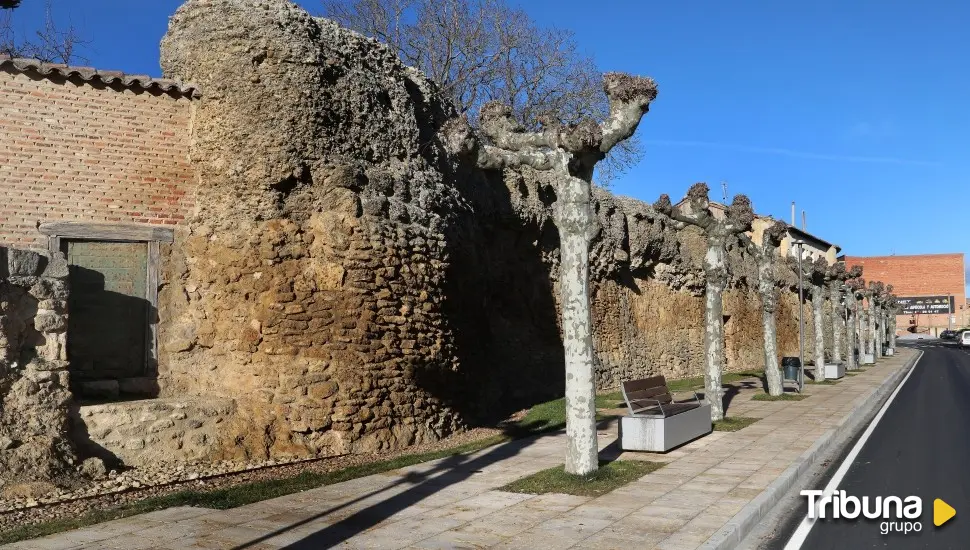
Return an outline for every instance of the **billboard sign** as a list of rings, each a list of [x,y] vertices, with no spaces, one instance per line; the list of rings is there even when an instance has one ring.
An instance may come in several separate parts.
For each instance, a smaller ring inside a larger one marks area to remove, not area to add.
[[[922,296],[920,297],[899,297],[898,301],[902,309],[902,315],[929,314],[954,314],[953,296]]]

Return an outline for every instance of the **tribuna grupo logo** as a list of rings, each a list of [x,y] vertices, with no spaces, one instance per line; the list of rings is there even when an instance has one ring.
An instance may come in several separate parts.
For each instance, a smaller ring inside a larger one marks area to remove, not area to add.
[[[854,520],[861,516],[868,519],[881,519],[880,532],[885,535],[893,532],[905,534],[922,531],[922,523],[917,521],[922,514],[922,499],[914,495],[903,498],[895,496],[883,497],[879,496],[873,497],[866,496],[860,497],[850,496],[842,489],[828,495],[822,490],[802,490],[800,494],[808,497],[808,515],[811,520],[829,518]]]

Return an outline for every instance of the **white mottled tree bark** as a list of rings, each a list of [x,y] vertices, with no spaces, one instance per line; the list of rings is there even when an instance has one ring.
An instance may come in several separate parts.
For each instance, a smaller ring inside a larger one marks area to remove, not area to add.
[[[590,473],[598,467],[598,450],[595,420],[595,377],[589,292],[589,249],[594,222],[590,199],[590,184],[578,178],[566,177],[558,189],[560,194],[554,207],[554,216],[560,235],[560,286],[563,341],[565,356],[565,396],[567,416],[567,463],[575,473]]]
[[[874,304],[870,296],[866,296],[866,302],[865,317],[864,319],[865,325],[864,329],[866,342],[866,354],[874,354]]]
[[[847,369],[853,370],[859,367],[857,355],[857,339],[858,334],[857,325],[857,305],[854,290],[850,288],[845,291],[847,317],[846,321],[847,345]]]
[[[842,314],[844,308],[841,303],[842,299],[841,287],[842,283],[841,279],[836,279],[829,284],[829,300],[831,308],[832,336],[832,357],[833,363],[842,363],[844,318]]]
[[[814,348],[815,376],[816,381],[822,381],[826,379],[825,369],[824,322],[824,304],[825,300],[824,291],[824,287],[817,286],[811,289],[811,299],[813,316],[814,336]]]
[[[895,349],[897,342],[897,335],[898,327],[896,310],[892,310],[891,313],[890,329],[889,336],[890,348]]]
[[[723,292],[726,285],[726,277],[716,275],[726,271],[726,252],[723,246],[710,245],[705,256],[705,271],[715,276],[708,275],[705,297],[705,393],[711,405],[712,420],[720,420],[724,418],[722,378],[723,367],[725,360],[723,307]]]
[[[868,323],[869,323],[868,330],[870,337],[870,341],[871,345],[870,349],[870,353],[874,354],[874,358],[878,359],[881,355],[878,346],[877,315],[877,309],[875,297],[876,296],[870,295],[869,300]]]
[[[783,381],[778,359],[777,344],[777,329],[776,325],[777,293],[774,281],[774,265],[770,263],[763,263],[759,268],[759,291],[762,301],[762,313],[764,342],[765,374],[769,395],[778,396],[783,393]]]

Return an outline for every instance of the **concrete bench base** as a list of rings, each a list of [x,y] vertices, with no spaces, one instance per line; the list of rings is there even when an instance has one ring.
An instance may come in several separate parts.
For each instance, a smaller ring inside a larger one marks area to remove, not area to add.
[[[887,348],[884,350],[884,354],[887,356],[893,356],[894,354],[894,348]]]
[[[619,437],[621,449],[625,451],[641,451],[664,452],[711,432],[712,428],[710,404],[705,403],[697,408],[667,418],[651,417],[625,416],[621,418],[619,426]]]
[[[875,363],[875,359],[874,354],[862,354],[859,362],[863,365],[871,365]]]
[[[841,363],[834,364],[825,364],[824,367],[825,379],[839,379],[845,376],[845,366]]]

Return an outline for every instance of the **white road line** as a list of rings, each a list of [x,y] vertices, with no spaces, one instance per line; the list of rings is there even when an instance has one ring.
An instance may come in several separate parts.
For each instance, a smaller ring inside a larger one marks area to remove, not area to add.
[[[835,493],[850,467],[873,432],[875,428],[899,392],[915,369],[925,352],[921,351],[919,356],[909,371],[884,404],[855,445],[842,462],[824,489],[823,497],[817,500],[817,508],[821,506],[821,501]],[[801,548],[814,525],[816,519],[810,519],[807,513],[784,548],[788,550],[797,550]]]

